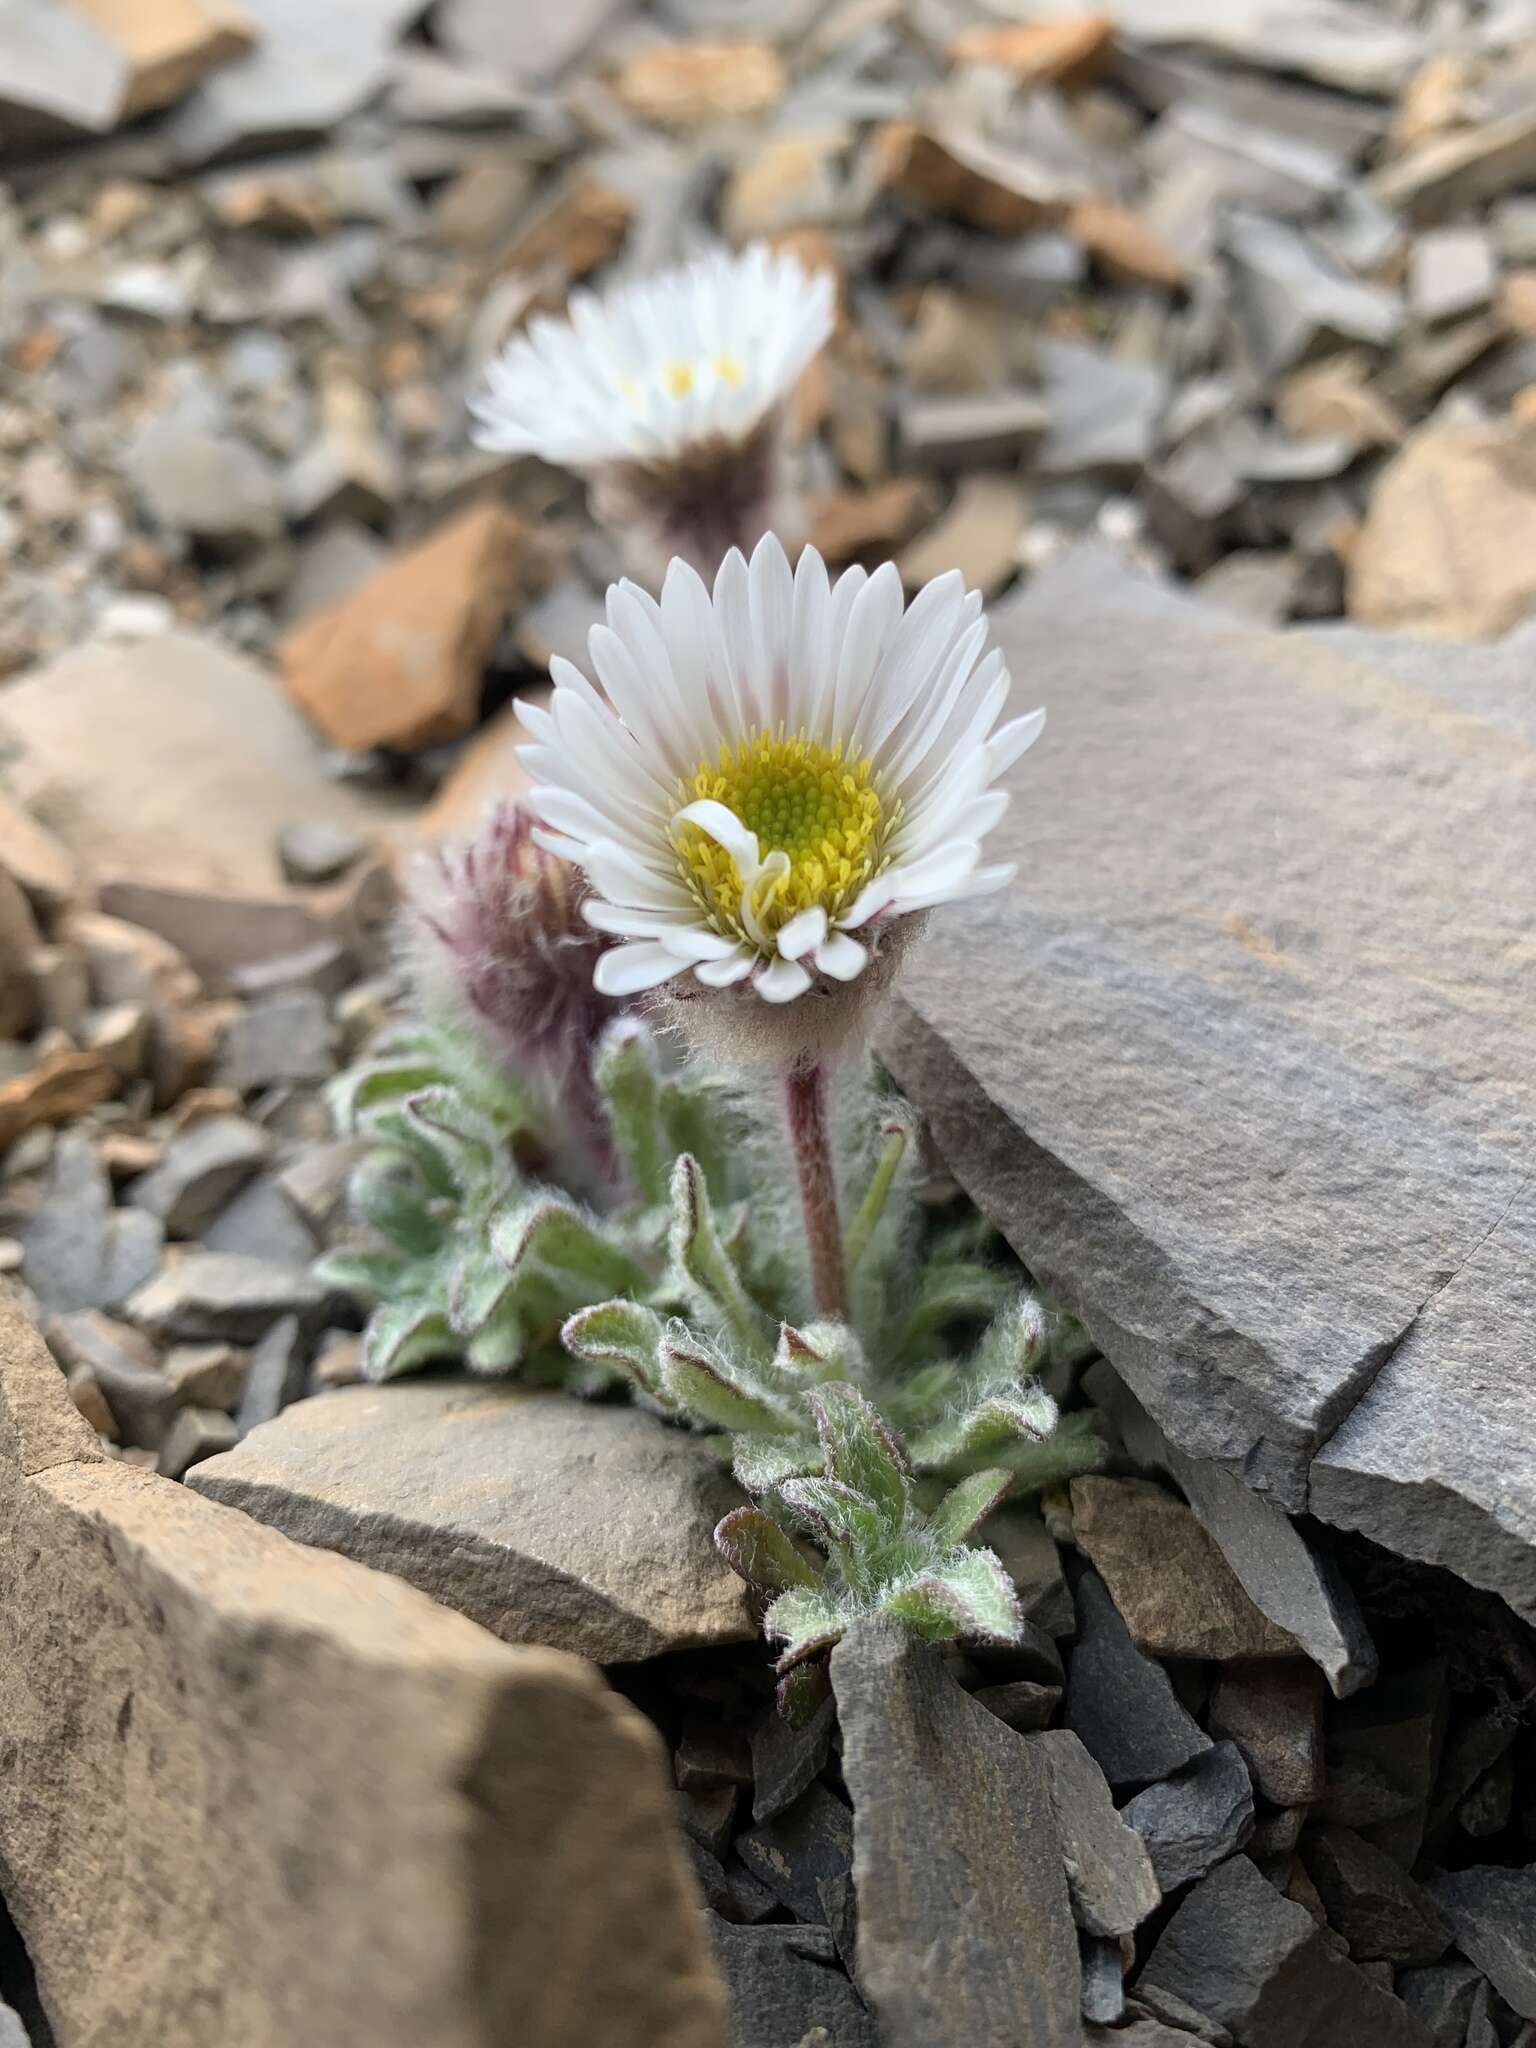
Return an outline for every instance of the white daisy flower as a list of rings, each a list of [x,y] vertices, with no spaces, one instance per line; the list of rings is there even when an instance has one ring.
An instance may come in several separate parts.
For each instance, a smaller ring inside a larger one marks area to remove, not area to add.
[[[550,708],[519,707],[534,743],[522,749],[543,845],[581,866],[591,885],[588,920],[622,941],[596,963],[596,986],[610,996],[627,996],[689,974],[710,990],[747,984],[768,1004],[788,1004],[817,984],[854,982],[897,921],[939,904],[1003,887],[1015,867],[983,864],[982,842],[1009,802],[993,784],[1042,730],[1042,710],[999,724],[1010,685],[1000,651],[986,652],[982,600],[955,570],[932,581],[905,607],[897,568],[848,569],[834,584],[816,550],[806,548],[793,575],[779,539],[766,535],[749,563],[735,550],[723,560],[711,592],[687,564],[672,562],[658,602],[629,581],[609,590],[606,624],[593,629],[588,647],[603,695],[568,661],[555,660]]]
[[[738,256],[725,251],[598,296],[586,291],[572,292],[565,320],[539,314],[486,371],[484,392],[470,401],[477,445],[490,450],[535,454],[552,463],[584,471],[612,463],[666,464],[703,445],[744,442],[783,399],[832,331],[835,286],[829,273],[807,274],[796,259],[757,243]]]
[[[539,315],[486,371],[484,391],[470,401],[476,443],[489,450],[533,454],[588,475],[598,516],[657,574],[674,555],[690,560],[711,576],[730,545],[752,546],[766,530],[795,516],[782,480],[783,404],[832,329],[836,288],[829,273],[807,274],[795,258],[754,245],[741,254],[720,253],[599,296],[575,291],[566,320]]]

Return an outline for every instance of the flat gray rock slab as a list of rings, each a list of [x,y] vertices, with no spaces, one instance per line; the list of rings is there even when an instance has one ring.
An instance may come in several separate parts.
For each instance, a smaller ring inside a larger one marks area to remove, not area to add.
[[[357,1384],[293,1405],[252,1432],[237,1449],[197,1466],[188,1483],[303,1542],[335,1550],[406,1579],[511,1642],[537,1642],[615,1664],[755,1635],[744,1587],[713,1550],[712,1531],[741,1496],[704,1444],[632,1408],[577,1403],[565,1396],[458,1379],[435,1378],[380,1387]]]
[[[843,1737],[843,1773],[854,1804],[854,1876],[858,1899],[857,1978],[879,2020],[885,2048],[935,2048],[936,2042],[964,2041],[968,2048],[1078,2048],[1080,1975],[1075,1934],[1041,1752],[961,1692],[931,1649],[914,1643],[900,1624],[878,1618],[858,1623],[832,1652],[832,1679]]]
[[[1026,704],[1049,706],[1048,737],[1012,774],[1018,795],[988,854],[1021,863],[1014,887],[938,918],[910,961],[880,1044],[898,1079],[928,1111],[946,1160],[1045,1286],[1072,1306],[1172,1442],[1193,1457],[1220,1460],[1270,1497],[1457,1571],[1536,1619],[1536,1462],[1527,1361],[1536,1347],[1536,1078],[1529,1052],[1536,774],[1527,670],[1441,645],[1421,677],[1310,635],[1254,628],[1181,600],[1089,549],[1043,576],[994,620]]]
[[[1105,1775],[1076,1734],[1067,1729],[1053,1729],[1025,1737],[1047,1766],[1047,1788],[1059,1835],[1073,1914],[1078,1926],[1091,1935],[1113,1937],[1130,1934],[1160,1901],[1161,1893],[1146,1846],[1136,1828],[1116,1813]]]

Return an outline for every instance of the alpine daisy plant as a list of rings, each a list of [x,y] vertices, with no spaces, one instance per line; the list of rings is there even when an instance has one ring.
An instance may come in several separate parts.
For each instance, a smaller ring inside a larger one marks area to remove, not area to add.
[[[573,292],[565,319],[541,314],[487,366],[483,390],[470,401],[476,443],[487,450],[532,454],[592,478],[600,514],[619,535],[649,532],[663,560],[680,553],[712,573],[730,545],[752,546],[773,521],[780,492],[780,423],[785,400],[832,330],[835,288],[828,272],[809,273],[793,258],[758,244],[737,255],[723,251],[606,293]]]
[[[767,535],[747,562],[738,550],[726,555],[710,591],[692,568],[674,560],[657,601],[628,581],[609,592],[608,619],[588,640],[600,692],[569,661],[555,660],[550,707],[521,706],[541,845],[583,868],[593,893],[583,907],[590,923],[621,941],[595,962],[597,989],[619,998],[668,985],[688,1038],[736,1061],[767,1058],[783,1072],[822,1311],[844,1310],[824,1108],[824,1057],[858,1034],[868,1000],[882,991],[921,912],[1006,885],[1014,865],[985,863],[982,843],[1009,803],[995,782],[1042,730],[1043,711],[1003,720],[1010,684],[1000,651],[986,652],[982,601],[956,570],[929,582],[906,607],[897,568],[848,569],[834,583],[815,549],[805,549],[793,573],[779,539]]]

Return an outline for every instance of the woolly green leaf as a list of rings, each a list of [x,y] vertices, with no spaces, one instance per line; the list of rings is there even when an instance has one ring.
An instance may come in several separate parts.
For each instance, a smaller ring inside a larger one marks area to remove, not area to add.
[[[312,1265],[311,1272],[324,1285],[367,1298],[384,1298],[393,1295],[407,1280],[413,1269],[412,1262],[395,1252],[338,1247],[321,1255]]]
[[[1096,1411],[1078,1410],[1061,1418],[1054,1433],[1044,1442],[1021,1439],[974,1454],[991,1465],[1006,1466],[1015,1476],[1015,1493],[1021,1496],[1098,1469],[1104,1461],[1105,1445],[1098,1430]],[[949,1461],[963,1468],[966,1459]]]
[[[389,1379],[430,1361],[457,1356],[461,1346],[440,1310],[429,1300],[414,1298],[383,1303],[370,1318],[365,1335],[362,1359],[364,1378],[375,1381]]]
[[[1056,1403],[1037,1384],[1027,1383],[1011,1391],[985,1398],[913,1435],[911,1447],[913,1461],[918,1470],[931,1470],[949,1460],[983,1452],[1021,1439],[1043,1441],[1050,1436],[1056,1422]]]
[[[778,1712],[791,1728],[797,1730],[808,1726],[830,1694],[829,1659],[822,1657],[797,1663],[780,1679],[776,1689]]]
[[[852,1385],[831,1382],[811,1390],[807,1395],[824,1453],[826,1474],[866,1497],[889,1528],[899,1526],[908,1508],[906,1476],[909,1467],[903,1446],[865,1397]]]
[[[763,1621],[765,1635],[785,1643],[786,1648],[777,1665],[780,1675],[839,1640],[845,1631],[846,1621],[835,1596],[823,1588],[795,1586],[779,1595],[766,1610]]]
[[[774,1359],[775,1372],[784,1386],[802,1388],[819,1383],[840,1380],[857,1382],[866,1376],[869,1366],[857,1336],[847,1324],[831,1320],[819,1320],[798,1327],[781,1323]]]
[[[1000,1468],[987,1468],[967,1476],[946,1494],[929,1517],[929,1527],[934,1540],[944,1549],[957,1548],[965,1543],[975,1530],[996,1507],[1012,1487],[1014,1474]]]
[[[527,1332],[514,1304],[505,1299],[475,1332],[465,1350],[465,1363],[473,1373],[490,1376],[509,1374],[522,1363],[527,1353]]]
[[[460,1335],[468,1339],[480,1331],[497,1311],[514,1284],[505,1268],[492,1256],[490,1248],[475,1233],[459,1259],[454,1263],[449,1283],[447,1307],[450,1325]]]
[[[654,1203],[665,1201],[671,1156],[661,1118],[659,1080],[648,1034],[635,1020],[622,1019],[609,1028],[594,1067],[594,1079],[604,1101],[615,1145],[625,1169],[643,1201]]]
[[[767,1493],[779,1487],[786,1478],[816,1473],[823,1463],[819,1441],[808,1431],[802,1435],[741,1434],[734,1439],[732,1469],[736,1481],[746,1491],[755,1495]]]
[[[673,1265],[739,1341],[765,1359],[771,1355],[765,1319],[747,1295],[735,1265],[725,1248],[702,1170],[692,1155],[682,1154],[674,1164],[670,1186],[671,1205],[670,1254]]]
[[[928,1585],[939,1585],[961,1623],[958,1633],[968,1640],[1002,1643],[1016,1642],[1022,1634],[1022,1615],[1013,1583],[996,1554],[984,1549],[967,1549],[950,1553]],[[899,1597],[888,1604],[898,1612]]]
[[[666,1392],[688,1416],[700,1422],[735,1431],[780,1431],[785,1419],[716,1353],[710,1354],[682,1325],[675,1325],[663,1339],[659,1353],[661,1381]]]
[[[659,1373],[658,1357],[664,1329],[661,1319],[649,1308],[632,1300],[616,1299],[581,1308],[568,1318],[561,1329],[561,1340],[566,1350],[578,1359],[625,1374],[655,1399],[664,1395]]]
[[[491,1221],[491,1246],[515,1278],[531,1267],[542,1268],[547,1274],[572,1276],[591,1295],[626,1294],[645,1291],[648,1277],[630,1255],[604,1235],[568,1203],[548,1194],[516,1207],[502,1208]]]
[[[460,1200],[463,1188],[461,1170],[463,1162],[456,1158],[440,1134],[423,1125],[405,1105],[383,1109],[369,1121],[368,1133],[385,1154],[392,1153],[402,1156],[418,1169],[432,1196],[448,1201]]]
[[[856,1270],[884,1217],[892,1188],[912,1134],[911,1114],[904,1112],[889,1114],[881,1127],[882,1144],[869,1184],[846,1234],[845,1255],[849,1274]]]
[[[947,1265],[930,1263],[920,1277],[900,1343],[906,1352],[932,1343],[947,1327],[962,1321],[990,1320],[1015,1294],[1017,1284],[1005,1270],[973,1262],[958,1262]]]
[[[453,1087],[438,1084],[421,1090],[409,1098],[408,1112],[453,1158],[461,1180],[467,1174],[482,1182],[495,1179],[498,1167],[506,1168],[508,1135]]]
[[[695,1061],[680,1075],[662,1082],[659,1100],[669,1156],[688,1154],[697,1160],[713,1193],[722,1200],[731,1187],[731,1163],[742,1147],[743,1121],[739,1097],[726,1081],[701,1069]]]
[[[1011,1384],[1033,1375],[1045,1361],[1047,1342],[1047,1319],[1040,1301],[1027,1291],[1020,1291],[1000,1310],[982,1336],[975,1353],[966,1369],[968,1376],[990,1385],[1003,1380]]]
[[[342,1073],[326,1089],[326,1099],[334,1124],[342,1131],[357,1130],[369,1113],[389,1102],[406,1100],[410,1094],[441,1079],[439,1067],[424,1053],[413,1060],[398,1063],[383,1059],[362,1063]]]
[[[818,1576],[785,1532],[758,1508],[742,1507],[725,1516],[715,1529],[714,1542],[722,1557],[740,1577],[762,1593],[781,1593],[792,1587],[813,1588],[819,1584]]]
[[[404,1252],[416,1258],[429,1258],[441,1247],[445,1234],[443,1222],[414,1167],[386,1151],[375,1151],[359,1162],[348,1179],[349,1201],[354,1212]]]
[[[878,1546],[887,1533],[879,1512],[866,1498],[834,1480],[812,1476],[785,1480],[778,1490],[780,1499],[802,1518],[823,1548],[834,1543],[851,1545],[856,1548]]]

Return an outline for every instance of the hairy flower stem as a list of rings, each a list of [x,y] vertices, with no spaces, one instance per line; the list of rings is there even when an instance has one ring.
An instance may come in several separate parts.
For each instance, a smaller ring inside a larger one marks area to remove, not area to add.
[[[789,1138],[796,1165],[816,1305],[820,1314],[841,1320],[848,1316],[847,1274],[827,1116],[827,1071],[820,1062],[792,1065],[785,1077],[785,1111]]]

